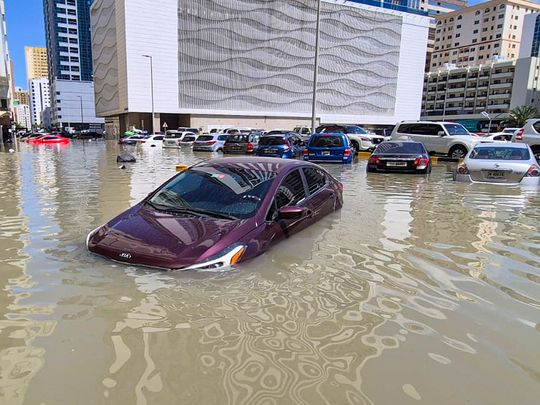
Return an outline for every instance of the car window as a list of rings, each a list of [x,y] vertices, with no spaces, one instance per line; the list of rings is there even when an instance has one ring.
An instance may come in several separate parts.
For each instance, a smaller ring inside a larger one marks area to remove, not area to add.
[[[507,160],[511,161],[530,160],[530,155],[529,150],[525,148],[505,147],[482,147],[477,147],[472,150],[469,159],[498,160]]]
[[[213,135],[202,135],[197,138],[198,143],[200,141],[210,141],[214,139]]]
[[[469,131],[464,127],[460,124],[443,124],[447,131],[449,135],[470,135]]]
[[[534,129],[537,133],[540,133],[540,121],[537,121],[532,125]]]
[[[266,136],[259,139],[259,146],[268,146],[279,145],[283,145],[286,143],[284,138],[279,136]]]
[[[243,143],[248,142],[248,135],[239,134],[235,134],[233,135],[229,135],[227,139],[227,143]]]
[[[157,140],[163,140],[164,137],[162,136],[156,136],[152,139]]]
[[[343,136],[321,135],[323,136],[313,136],[311,137],[309,146],[312,147],[344,147],[343,140]]]
[[[307,182],[309,194],[313,194],[325,186],[326,182],[326,176],[325,172],[319,169],[313,168],[302,168]]]
[[[228,135],[219,135],[217,139],[220,141],[226,141],[228,139]]]
[[[295,170],[287,175],[279,187],[276,194],[276,203],[278,209],[290,205],[296,205],[306,197],[304,185],[299,171]]]
[[[358,126],[350,126],[346,127],[346,133],[355,134],[367,134],[368,132],[364,129]]]
[[[423,144],[414,142],[383,142],[378,146],[374,152],[374,154],[420,154],[425,153],[425,149]]]
[[[192,142],[196,140],[197,138],[196,136],[190,135],[186,135],[183,139],[184,142]]]

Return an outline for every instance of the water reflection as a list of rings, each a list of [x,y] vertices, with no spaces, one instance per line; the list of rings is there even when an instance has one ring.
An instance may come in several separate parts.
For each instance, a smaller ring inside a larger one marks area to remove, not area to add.
[[[540,233],[538,229],[540,205],[536,191],[459,185],[449,181],[451,166],[435,166],[431,176],[366,175],[364,159],[347,166],[327,166],[345,185],[345,208],[228,274],[167,273],[117,265],[84,251],[85,233],[137,202],[174,173],[175,164],[193,164],[212,155],[172,149],[125,147],[116,144],[74,142],[65,149],[22,147],[19,155],[0,154],[0,172],[10,174],[0,178],[0,272],[2,315],[0,322],[0,396],[6,403],[91,403],[282,404],[407,403],[420,400],[429,403],[534,403],[540,395],[538,333]],[[125,149],[136,155],[138,162],[119,169],[115,157]]]

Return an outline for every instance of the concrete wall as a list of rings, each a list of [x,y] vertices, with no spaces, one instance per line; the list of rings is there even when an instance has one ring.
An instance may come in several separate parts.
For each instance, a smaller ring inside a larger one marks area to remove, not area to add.
[[[531,53],[534,33],[536,25],[536,20],[540,13],[534,13],[525,16],[523,23],[522,35],[519,54],[519,58],[523,58],[532,57]]]

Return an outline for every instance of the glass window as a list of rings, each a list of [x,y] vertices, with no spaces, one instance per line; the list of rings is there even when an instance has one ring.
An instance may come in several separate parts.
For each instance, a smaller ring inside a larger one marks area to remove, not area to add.
[[[219,135],[217,139],[220,141],[226,141],[228,139],[228,135]]]
[[[225,215],[240,218],[249,218],[256,213],[275,177],[274,172],[231,166],[222,167],[202,166],[192,168],[175,177],[170,181],[157,193],[149,201],[151,207],[158,210],[199,213],[206,215]],[[286,186],[294,190],[292,183],[288,182],[279,188]]]
[[[378,146],[374,152],[374,154],[420,154],[425,153],[425,149],[421,143],[413,142],[383,142]]]
[[[306,178],[309,194],[313,194],[322,188],[326,185],[326,175],[324,171],[320,169],[312,168],[303,168],[303,171]]]
[[[259,145],[262,146],[283,145],[287,142],[285,140],[283,137],[279,136],[264,136],[266,137],[262,137],[259,141]]]
[[[197,142],[201,142],[212,141],[213,139],[213,135],[202,135],[197,138]]]
[[[512,160],[510,161],[529,160],[530,158],[530,154],[527,148],[503,147],[487,147],[483,146],[481,147],[475,147],[468,158],[473,159],[496,160]]]
[[[309,147],[324,147],[328,148],[333,147],[343,147],[344,145],[343,140],[343,136],[323,135],[319,136],[311,136]]]
[[[346,133],[355,134],[365,134],[369,133],[363,128],[358,126],[347,126],[346,129]]]
[[[449,134],[450,135],[470,135],[466,128],[461,125],[462,124],[444,124],[444,126]]]
[[[241,143],[248,142],[248,135],[240,134],[234,134],[229,136],[227,140],[227,143]]]
[[[287,176],[279,187],[276,194],[276,201],[278,209],[285,206],[291,205],[295,205],[302,201],[306,196],[304,185],[299,170],[295,170]]]

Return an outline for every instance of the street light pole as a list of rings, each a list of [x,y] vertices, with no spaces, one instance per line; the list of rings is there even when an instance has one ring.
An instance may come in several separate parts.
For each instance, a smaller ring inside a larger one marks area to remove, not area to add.
[[[81,119],[81,131],[82,133],[84,122],[83,105],[83,101],[82,96],[77,96],[80,100]]]
[[[318,73],[319,67],[319,48],[320,26],[320,18],[321,0],[317,0],[317,11],[316,26],[315,49],[314,69],[313,82],[312,107],[311,126],[311,130],[313,134],[315,132],[316,122],[316,114],[317,92]]]
[[[152,115],[151,120],[152,136],[155,132],[154,127],[154,91],[153,70],[153,57],[150,55],[142,55],[143,57],[148,58],[149,58],[150,62],[150,69],[151,89],[151,105]]]

